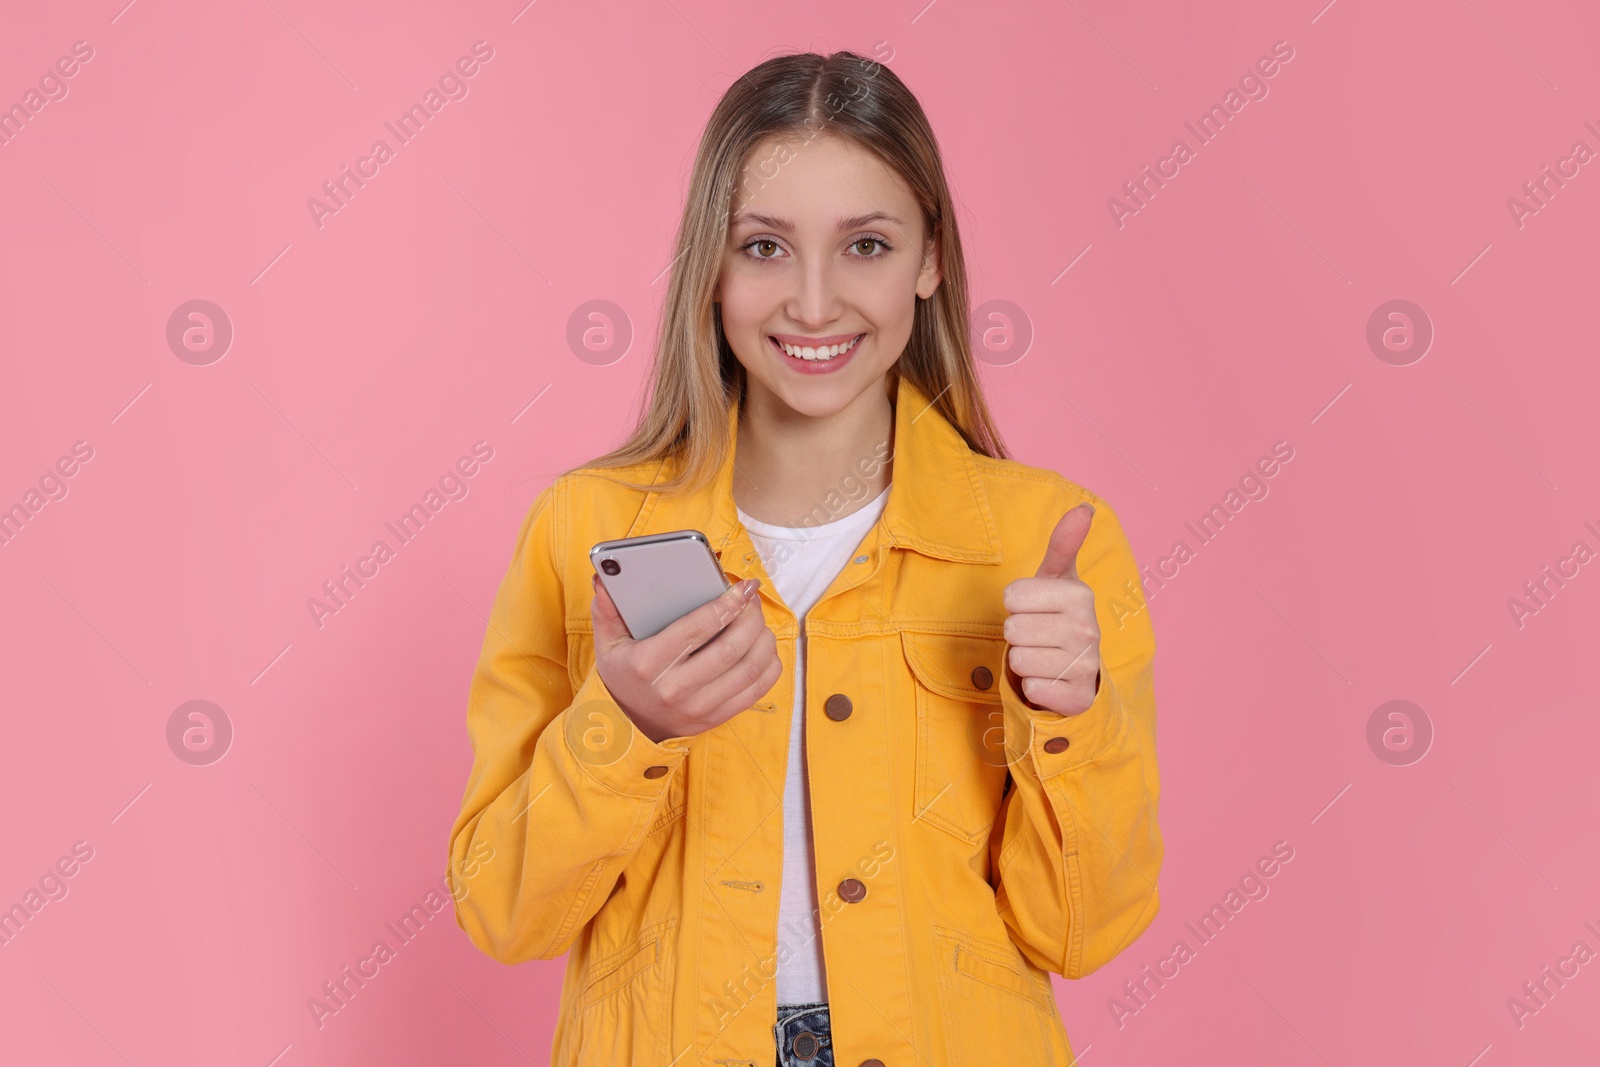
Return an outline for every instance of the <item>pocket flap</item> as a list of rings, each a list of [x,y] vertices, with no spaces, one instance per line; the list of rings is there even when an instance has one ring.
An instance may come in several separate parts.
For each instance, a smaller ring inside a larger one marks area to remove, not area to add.
[[[1000,680],[1007,643],[1001,636],[902,630],[901,635],[905,655],[917,680],[928,689],[954,699],[997,704],[1001,703]]]

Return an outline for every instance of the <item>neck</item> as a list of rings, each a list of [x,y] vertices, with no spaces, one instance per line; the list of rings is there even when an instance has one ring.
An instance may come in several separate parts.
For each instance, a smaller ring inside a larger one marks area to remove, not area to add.
[[[734,467],[733,490],[736,505],[756,520],[782,526],[805,527],[842,519],[877,497],[891,480],[895,405],[881,382],[832,415],[817,418],[797,412],[775,395],[761,388],[750,389],[739,417]]]

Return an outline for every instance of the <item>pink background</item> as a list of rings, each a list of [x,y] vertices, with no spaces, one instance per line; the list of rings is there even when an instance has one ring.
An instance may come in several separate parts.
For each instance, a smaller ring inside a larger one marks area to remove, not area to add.
[[[470,762],[463,707],[487,612],[527,505],[557,470],[609,448],[632,422],[695,141],[719,93],[741,72],[779,51],[851,48],[881,57],[921,97],[942,142],[971,258],[974,303],[1011,301],[1034,331],[1031,347],[982,368],[988,394],[1017,458],[1062,472],[1113,502],[1144,565],[1186,539],[1196,554],[1154,597],[1166,857],[1162,915],[1119,960],[1056,993],[1086,1063],[1551,1064],[1593,1059],[1600,962],[1590,963],[1520,1029],[1506,1001],[1600,926],[1593,682],[1600,564],[1590,563],[1520,628],[1506,602],[1580,540],[1600,550],[1593,319],[1600,163],[1590,163],[1520,229],[1505,202],[1581,139],[1600,151],[1600,12],[1575,2],[1162,4],[744,3],[182,3],[13,4],[0,45],[0,104],[20,99],[80,39],[95,55],[0,153],[0,506],[18,502],[81,439],[94,455],[0,552],[5,742],[0,748],[0,906],[17,902],[79,840],[94,854],[0,954],[0,1061],[99,1065],[546,1063],[562,964],[503,967],[477,952],[445,911],[319,1030],[305,1004],[437,881]],[[480,39],[495,53],[428,126],[319,229],[305,205],[397,117]],[[467,488],[320,629],[305,605],[481,439],[494,450]],[[1121,229],[1106,202],[1171,144],[1279,39],[1295,57]],[[1137,1013],[1116,1019],[1107,1003],[1281,840],[1295,859]],[[193,298],[219,304],[235,330],[227,355],[205,367],[179,360],[165,341],[168,317]],[[1420,305],[1437,334],[1422,360],[1394,367],[1367,347],[1367,319],[1392,298]],[[177,759],[165,732],[176,707],[197,698],[221,706],[235,732],[224,759],[199,767]],[[1421,761],[1390,766],[1367,745],[1367,719],[1392,698],[1420,705],[1436,735]],[[1295,455],[1209,545],[1186,530],[1279,440]],[[574,310],[598,298],[624,309],[633,345],[579,358],[566,338]]]

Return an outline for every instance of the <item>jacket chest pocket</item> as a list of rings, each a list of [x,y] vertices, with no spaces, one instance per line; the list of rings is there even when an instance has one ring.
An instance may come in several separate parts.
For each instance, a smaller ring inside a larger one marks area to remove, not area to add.
[[[985,842],[999,811],[1007,772],[999,682],[1007,642],[1001,637],[902,630],[902,646],[916,689],[915,819],[938,828],[971,845]]]

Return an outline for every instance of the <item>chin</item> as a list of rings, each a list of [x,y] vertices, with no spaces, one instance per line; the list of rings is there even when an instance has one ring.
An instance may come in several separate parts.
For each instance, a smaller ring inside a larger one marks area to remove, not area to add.
[[[846,408],[860,392],[843,387],[841,383],[829,382],[825,384],[790,386],[785,390],[775,394],[790,408],[800,414],[813,418],[825,418],[835,415]]]

